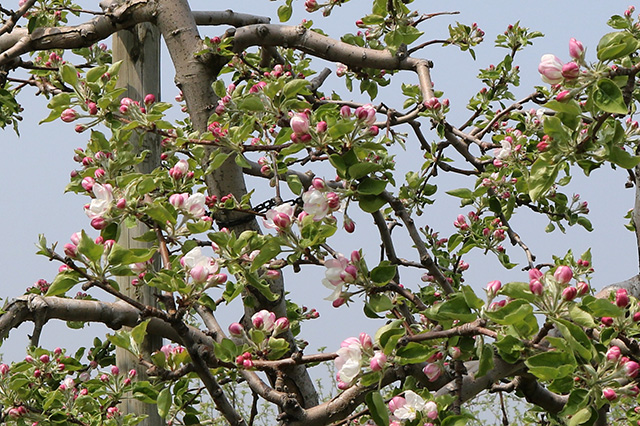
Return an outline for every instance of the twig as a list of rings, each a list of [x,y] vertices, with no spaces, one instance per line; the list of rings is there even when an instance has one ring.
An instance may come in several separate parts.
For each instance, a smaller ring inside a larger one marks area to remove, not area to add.
[[[17,22],[36,2],[36,0],[28,0],[15,12],[10,14],[9,18],[0,29],[0,35],[11,32],[17,23]]]

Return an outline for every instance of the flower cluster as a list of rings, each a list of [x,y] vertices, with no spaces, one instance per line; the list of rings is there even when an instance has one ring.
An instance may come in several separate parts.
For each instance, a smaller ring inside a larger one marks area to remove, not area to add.
[[[337,371],[336,376],[339,389],[345,389],[352,385],[361,372],[362,367],[368,360],[369,368],[373,371],[381,371],[384,367],[387,361],[387,357],[383,352],[373,349],[373,343],[371,338],[367,333],[362,333],[357,337],[351,337],[344,340],[337,352],[337,357],[334,362]]]
[[[437,404],[433,401],[425,401],[420,395],[410,390],[404,391],[404,396],[396,396],[392,398],[388,405],[389,408],[394,418],[400,421],[412,421],[419,417],[423,420],[430,421],[436,419],[438,416],[438,411]]]
[[[332,290],[332,294],[325,299],[330,300],[334,302],[334,306],[337,307],[343,304],[348,300],[350,295],[343,292],[343,286],[355,283],[358,277],[358,266],[361,260],[361,256],[359,251],[353,251],[351,255],[350,259],[345,258],[343,254],[338,253],[335,258],[326,260],[324,264],[325,268],[325,277],[322,281],[324,286]]]
[[[571,37],[569,44],[569,51],[572,61],[565,64],[556,56],[552,54],[546,54],[542,56],[541,61],[538,67],[539,72],[543,81],[552,85],[575,80],[580,74],[580,65],[584,63],[585,49],[581,42]]]

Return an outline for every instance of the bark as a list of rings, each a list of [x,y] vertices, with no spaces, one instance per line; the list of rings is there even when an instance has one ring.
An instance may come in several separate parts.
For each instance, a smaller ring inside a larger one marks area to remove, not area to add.
[[[183,92],[194,128],[201,132],[206,131],[208,118],[217,100],[211,85],[216,77],[215,71],[210,65],[195,57],[193,53],[202,49],[202,44],[193,15],[185,1],[160,1],[158,9],[158,25],[166,43],[176,70],[175,82]],[[210,193],[219,197],[230,193],[239,199],[247,193],[242,169],[231,158],[204,180]],[[294,366],[286,371],[285,380],[286,387],[292,392],[298,394],[302,407],[310,407],[318,404],[317,395],[313,383],[304,366]],[[237,233],[247,230],[261,231],[254,217],[239,212],[227,212],[215,218],[219,225],[225,225]],[[260,300],[257,310],[266,309],[274,312],[278,317],[286,316],[286,306],[284,298],[284,285],[282,280],[276,280],[272,286],[271,291],[279,296],[276,302],[268,303]],[[289,331],[283,337],[288,339],[291,349],[295,351],[295,343],[292,335]],[[245,314],[247,318],[253,313],[248,308]]]

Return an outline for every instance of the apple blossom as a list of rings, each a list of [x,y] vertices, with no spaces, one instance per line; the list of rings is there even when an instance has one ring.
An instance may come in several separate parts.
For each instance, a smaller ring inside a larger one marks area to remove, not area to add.
[[[423,398],[411,390],[407,390],[404,394],[405,404],[403,404],[392,413],[397,418],[401,420],[414,420],[416,417],[418,412],[422,412],[426,407],[426,403]]]
[[[626,307],[629,303],[629,299],[628,295],[627,290],[623,288],[620,288],[616,291],[615,302],[617,306],[622,308]]]
[[[284,230],[290,227],[294,220],[295,207],[287,203],[283,203],[267,211],[265,220],[263,218],[263,223],[265,227],[273,229]]]
[[[6,364],[2,363],[1,365],[0,363],[0,375],[6,375],[9,371],[9,366]]]
[[[92,189],[95,197],[86,209],[85,207],[85,212],[90,219],[103,218],[110,208],[113,200],[112,188],[110,184],[106,184],[102,185],[98,183],[94,184]]]
[[[563,77],[567,80],[572,80],[576,78],[580,75],[580,70],[579,65],[574,62],[570,62],[563,65],[561,73]]]
[[[323,285],[333,291],[333,293],[325,299],[327,300],[336,300],[340,295],[342,291],[342,286],[346,283],[345,279],[349,280],[353,278],[355,281],[355,276],[352,275],[353,271],[351,268],[347,273],[347,267],[350,266],[349,262],[342,254],[338,253],[336,258],[327,260],[325,261],[324,265],[327,269],[325,271],[325,277],[322,281]]]
[[[269,332],[273,331],[276,321],[276,317],[275,313],[266,310],[262,310],[255,313],[251,318],[252,323],[256,329],[260,329]]]
[[[437,404],[433,401],[428,401],[425,405],[422,411],[426,413],[427,418],[433,420],[437,418],[438,414],[437,408]]]
[[[543,81],[550,84],[558,84],[563,80],[562,73],[563,62],[559,58],[552,54],[546,54],[542,56],[541,61],[538,67],[538,70],[541,75]]]
[[[183,266],[187,269],[194,280],[199,283],[206,281],[207,277],[214,274],[218,271],[218,265],[215,260],[204,255],[200,247],[195,247],[182,257],[181,262]]]
[[[534,279],[530,281],[529,286],[530,291],[534,294],[539,296],[543,294],[544,288],[543,284],[538,280]]]
[[[184,210],[196,218],[200,218],[205,215],[205,204],[206,198],[204,194],[200,193],[196,193],[188,197],[184,204]]]
[[[612,317],[602,317],[601,320],[602,324],[606,326],[612,326],[614,321]]]
[[[362,355],[361,345],[355,342],[345,346],[343,346],[336,352],[338,356],[335,358],[334,363],[337,371],[337,375],[340,381],[348,385],[350,385],[360,372],[361,367]]]
[[[375,121],[376,117],[376,109],[373,105],[369,104],[364,105],[359,107],[355,110],[354,114],[358,120],[362,121],[364,125],[369,126],[373,125]]]
[[[489,298],[493,298],[498,292],[501,289],[502,285],[500,281],[499,280],[495,280],[488,283],[487,286],[486,290]]]
[[[284,317],[281,317],[276,320],[274,325],[273,334],[274,336],[280,334],[280,333],[289,329],[290,325],[288,318]]]
[[[314,221],[319,221],[325,218],[330,212],[329,203],[324,193],[314,188],[307,191],[302,195],[303,205],[303,210],[311,216],[312,216]]]
[[[501,160],[506,160],[511,155],[512,151],[512,146],[510,142],[506,140],[503,140],[499,143],[501,143],[501,148],[496,150],[496,157]]]
[[[638,374],[640,369],[640,364],[634,361],[629,361],[624,364],[624,369],[627,376],[631,378],[635,378]]]
[[[562,298],[567,301],[570,301],[574,299],[577,295],[577,289],[574,287],[567,287],[563,289],[562,294]]]
[[[74,121],[78,118],[78,114],[77,113],[74,109],[68,108],[61,112],[61,120],[64,122],[70,122]]]
[[[308,134],[309,132],[309,116],[305,113],[296,113],[292,115],[289,123],[292,130],[297,136]]]
[[[610,401],[612,401],[616,399],[617,398],[617,394],[616,393],[613,389],[609,388],[605,388],[602,392],[602,396],[606,399]]]
[[[393,413],[394,412],[406,404],[406,399],[401,396],[395,396],[389,401],[388,406],[389,410]]]

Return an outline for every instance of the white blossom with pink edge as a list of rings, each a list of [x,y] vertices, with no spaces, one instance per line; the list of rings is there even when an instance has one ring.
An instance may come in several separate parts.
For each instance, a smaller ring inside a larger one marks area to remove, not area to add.
[[[339,381],[347,385],[351,384],[360,372],[362,363],[362,347],[357,338],[352,338],[344,341],[337,353],[338,357],[334,361],[337,372],[337,377]]]
[[[285,203],[271,209],[267,211],[265,220],[263,218],[263,223],[266,228],[282,230],[288,228],[294,220],[295,208],[289,204]]]
[[[325,277],[322,281],[323,285],[333,291],[332,294],[324,299],[332,301],[337,299],[342,292],[342,287],[350,278],[347,277],[353,277],[351,273],[345,272],[350,265],[349,260],[339,253],[338,253],[336,258],[327,260],[323,263],[326,268]]]
[[[393,412],[393,415],[397,418],[401,420],[414,420],[419,412],[425,411],[427,404],[423,398],[414,392],[410,390],[405,392],[404,397],[407,402]]]
[[[183,266],[190,271],[194,270],[203,271],[208,276],[215,274],[219,268],[217,262],[212,258],[204,255],[200,247],[195,247],[184,256],[181,260]]]
[[[312,217],[314,221],[319,221],[330,215],[330,208],[328,199],[324,193],[314,188],[307,191],[302,195],[303,205],[303,210]]]
[[[206,198],[204,194],[200,193],[196,193],[188,197],[184,204],[184,210],[192,215],[197,218],[202,218],[205,214],[205,202]]]
[[[90,219],[101,218],[108,212],[114,200],[112,192],[112,188],[110,184],[102,185],[97,183],[93,185],[92,190],[94,194],[95,198],[91,200],[89,206],[85,208],[85,213]]]

